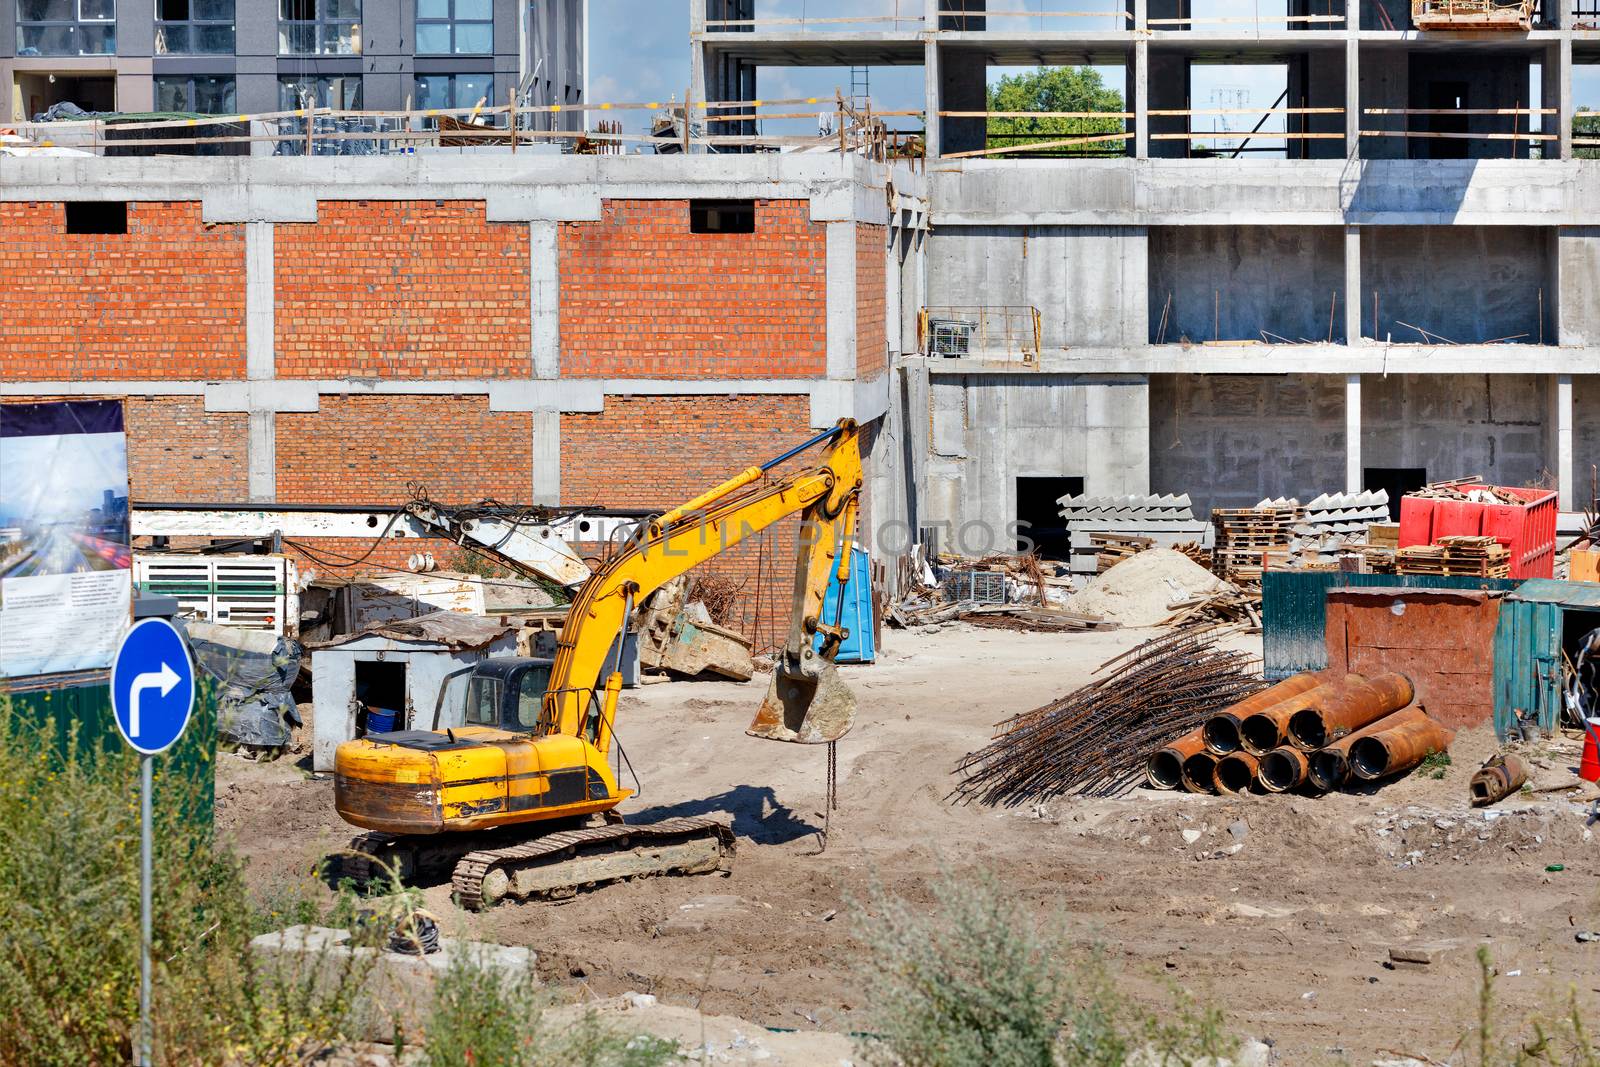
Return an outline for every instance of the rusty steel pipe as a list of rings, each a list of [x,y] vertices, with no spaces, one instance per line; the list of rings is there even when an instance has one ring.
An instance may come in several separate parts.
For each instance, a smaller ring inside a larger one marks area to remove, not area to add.
[[[1424,715],[1420,718],[1377,731],[1354,742],[1350,748],[1348,758],[1351,771],[1358,777],[1368,781],[1411,770],[1431,754],[1446,751],[1454,736],[1454,732]]]
[[[1357,741],[1381,730],[1427,718],[1420,706],[1413,705],[1389,715],[1348,735],[1331,745],[1310,754],[1308,778],[1313,786],[1326,792],[1336,789],[1350,777],[1348,758],[1349,749]]]
[[[1327,681],[1305,692],[1293,695],[1244,717],[1237,728],[1243,750],[1259,758],[1284,743],[1287,723],[1294,714],[1336,699],[1353,685],[1364,684],[1366,680],[1359,675],[1349,674],[1334,680]]]
[[[1177,789],[1183,785],[1182,770],[1184,762],[1190,757],[1205,750],[1201,730],[1197,728],[1153,753],[1146,761],[1146,780],[1152,788],[1164,790]]]
[[[1471,804],[1476,808],[1494,803],[1519,790],[1529,780],[1530,772],[1527,763],[1520,756],[1509,753],[1501,753],[1494,756],[1477,771],[1470,780],[1469,789]]]
[[[1285,745],[1275,749],[1260,757],[1258,767],[1258,778],[1263,788],[1269,792],[1282,793],[1301,785],[1309,775],[1310,763],[1307,754],[1293,747]]]
[[[1210,752],[1202,749],[1185,759],[1182,765],[1181,776],[1182,784],[1185,790],[1196,793],[1211,793],[1215,791],[1214,774],[1218,759]]]
[[[1258,760],[1254,755],[1242,751],[1231,753],[1217,761],[1214,771],[1213,783],[1218,793],[1226,795],[1233,795],[1248,792],[1256,778],[1258,770]]]
[[[1314,689],[1326,682],[1341,676],[1339,671],[1325,670],[1299,674],[1283,680],[1231,706],[1207,720],[1202,727],[1204,741],[1208,750],[1219,757],[1241,749],[1242,744],[1239,729],[1244,718],[1256,712],[1273,706],[1289,698]]]
[[[1409,705],[1415,698],[1415,689],[1409,677],[1396,672],[1389,672],[1347,687],[1343,693],[1291,715],[1287,725],[1288,742],[1308,752],[1323,749],[1361,728]]]

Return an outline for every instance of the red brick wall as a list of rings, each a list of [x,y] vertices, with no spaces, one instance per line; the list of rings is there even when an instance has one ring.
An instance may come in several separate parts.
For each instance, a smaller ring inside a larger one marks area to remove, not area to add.
[[[67,235],[63,203],[0,203],[0,379],[215,379],[243,377],[245,370],[245,264],[243,226],[203,224],[199,202],[130,202],[127,234]]]
[[[284,503],[388,504],[408,499],[407,482],[421,483],[432,498],[449,504],[472,503],[490,495],[511,502],[528,501],[532,496],[531,417],[524,413],[491,413],[486,396],[323,396],[317,413],[280,413],[276,417],[277,499]]]
[[[414,554],[431,553],[439,569],[450,569],[465,550],[445,539],[404,537],[383,539],[316,537],[296,540],[294,544],[285,544],[285,551],[295,556],[302,567],[313,567],[321,576],[342,579],[382,571],[409,572],[408,560]]]
[[[876,378],[886,370],[886,319],[887,309],[885,256],[886,226],[859,223],[856,228],[856,306],[857,378],[867,381]]]
[[[696,496],[745,469],[781,453],[811,436],[807,396],[679,397],[608,397],[603,413],[562,414],[562,503],[665,510]],[[726,576],[743,585],[736,627],[756,642],[758,648],[781,646],[786,636],[792,596],[798,520],[786,520],[709,561],[701,570]],[[774,470],[778,478],[815,460],[813,452]]]
[[[529,233],[526,224],[487,224],[482,201],[322,202],[316,224],[285,224],[275,227],[276,287],[275,345],[277,373],[284,377],[462,378],[528,376],[530,368],[530,314]]]
[[[201,397],[128,398],[124,403],[131,499],[142,502],[219,502],[248,500],[248,415],[241,413],[206,413]]]
[[[809,221],[809,203],[802,200],[757,200],[755,234],[690,234],[688,200],[607,200],[601,221],[563,224],[559,232],[561,371],[565,376],[686,377],[804,377],[825,375],[826,226]]]

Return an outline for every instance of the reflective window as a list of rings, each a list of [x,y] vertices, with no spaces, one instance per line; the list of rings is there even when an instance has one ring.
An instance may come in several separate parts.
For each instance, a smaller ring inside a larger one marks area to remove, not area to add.
[[[471,109],[481,100],[493,105],[493,74],[478,74],[436,75],[418,75],[415,80],[415,105],[418,110],[435,109]]]
[[[231,54],[235,51],[234,0],[156,0],[155,50],[157,54]]]
[[[501,682],[496,678],[472,677],[467,688],[467,701],[464,718],[467,724],[498,727],[498,711]]]
[[[361,0],[280,0],[279,53],[291,55],[353,55],[361,53]]]
[[[34,56],[107,55],[115,53],[115,0],[16,0],[18,56]]]
[[[362,79],[358,74],[346,77],[310,76],[302,78],[280,78],[280,110],[297,110],[305,107],[359,110],[362,106]]]
[[[447,54],[489,54],[493,52],[493,27],[492,0],[417,0],[415,51],[420,55]]]
[[[230,76],[183,75],[163,76],[154,77],[155,99],[155,110],[207,114],[230,114],[236,112],[235,79]]]
[[[528,668],[521,677],[519,684],[517,712],[518,724],[521,728],[531,730],[537,725],[545,692],[548,685],[549,669]]]

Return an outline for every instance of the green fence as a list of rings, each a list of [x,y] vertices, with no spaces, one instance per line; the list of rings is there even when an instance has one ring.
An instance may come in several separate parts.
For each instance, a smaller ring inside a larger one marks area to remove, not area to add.
[[[58,752],[64,755],[75,727],[80,751],[97,753],[108,759],[137,759],[119,735],[111,707],[109,683],[104,680],[0,694],[0,710],[9,705],[10,712],[24,724],[51,723]],[[196,679],[195,712],[182,737],[170,750],[154,758],[155,803],[180,809],[186,818],[210,827],[214,821],[215,769],[217,730],[215,684],[203,675]],[[18,736],[41,736],[22,729]]]

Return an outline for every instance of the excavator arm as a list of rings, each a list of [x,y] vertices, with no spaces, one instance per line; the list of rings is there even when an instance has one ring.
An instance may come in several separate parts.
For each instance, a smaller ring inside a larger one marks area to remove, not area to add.
[[[751,467],[721,485],[651,521],[585,583],[576,596],[562,630],[537,733],[584,737],[602,753],[609,750],[621,680],[616,663],[607,663],[635,603],[665,583],[794,514],[802,518],[792,614],[787,640],[768,694],[748,732],[755,736],[810,743],[835,740],[852,726],[854,697],[836,676],[832,661],[845,634],[836,618],[823,619],[825,593],[837,563],[841,583],[849,577],[849,553],[863,480],[857,426],[853,420],[842,420],[833,429],[762,465]],[[768,471],[808,449],[825,443],[828,447],[819,464],[772,482],[764,481]]]

